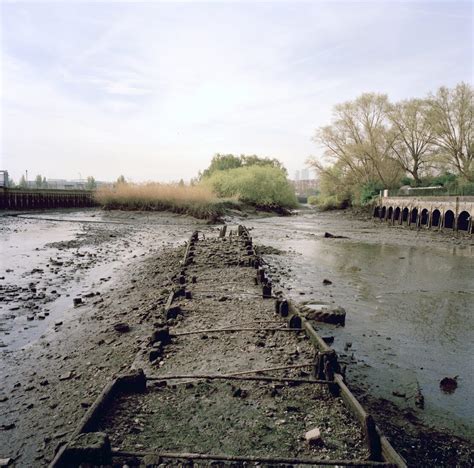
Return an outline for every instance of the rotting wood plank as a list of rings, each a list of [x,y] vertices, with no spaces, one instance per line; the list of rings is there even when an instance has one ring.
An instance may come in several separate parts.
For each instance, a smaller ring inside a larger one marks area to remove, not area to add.
[[[334,460],[299,458],[271,457],[261,456],[236,456],[220,454],[187,453],[165,452],[135,452],[113,449],[112,454],[116,457],[134,457],[139,458],[152,457],[156,457],[156,465],[163,462],[158,460],[169,458],[174,459],[201,460],[228,461],[257,463],[280,464],[295,465],[293,464],[320,466],[362,466],[369,467],[373,466],[378,467],[396,467],[392,463],[363,460],[350,460],[344,459]]]
[[[215,374],[184,374],[180,375],[159,376],[147,376],[147,380],[154,381],[183,380],[181,379],[210,380],[230,380],[253,381],[282,382],[286,383],[309,384],[331,385],[335,383],[329,380],[294,378],[275,377],[265,376],[239,376],[228,374],[217,375]]]

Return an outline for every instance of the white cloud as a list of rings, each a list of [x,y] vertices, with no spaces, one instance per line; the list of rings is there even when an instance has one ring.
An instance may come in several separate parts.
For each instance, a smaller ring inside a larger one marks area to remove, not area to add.
[[[332,106],[365,91],[388,92],[394,99],[423,94],[439,85],[469,79],[472,49],[468,44],[470,18],[461,19],[456,8],[447,22],[435,14],[427,23],[425,15],[410,15],[416,8],[403,3],[335,4],[318,2],[293,5],[280,2],[206,5],[158,3],[116,4],[19,4],[3,10],[1,112],[3,119],[2,162],[17,178],[25,169],[51,177],[77,177],[77,173],[94,175],[97,179],[112,179],[123,173],[137,180],[190,178],[207,165],[214,152],[254,153],[280,158],[292,172],[302,167],[308,155],[319,153],[311,140],[314,128],[329,121]]]

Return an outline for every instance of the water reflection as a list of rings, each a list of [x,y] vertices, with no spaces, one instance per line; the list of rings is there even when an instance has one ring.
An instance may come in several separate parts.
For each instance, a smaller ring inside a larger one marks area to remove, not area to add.
[[[266,229],[267,220],[255,223],[255,237],[260,241],[286,250],[293,248],[299,255],[289,255],[284,259],[272,258],[277,262],[286,261],[292,265],[289,294],[301,301],[300,292],[305,292],[312,299],[333,302],[347,310],[346,327],[329,330],[336,338],[334,345],[342,353],[345,341],[352,341],[356,360],[371,366],[366,372],[373,391],[386,398],[390,397],[393,390],[403,390],[410,396],[419,383],[427,400],[424,415],[429,421],[441,421],[456,429],[458,421],[468,426],[474,434],[474,410],[470,385],[474,380],[474,366],[471,361],[474,350],[474,329],[472,317],[474,298],[474,251],[472,247],[410,245],[412,246],[390,244],[390,238],[376,242],[368,227],[369,242],[364,241],[364,232],[353,228],[349,240],[323,239],[323,231],[344,232],[340,221],[323,219],[320,223],[317,215],[277,220],[279,231]],[[444,377],[459,375],[459,385],[455,393],[447,395],[440,392],[439,383]],[[322,286],[324,277],[333,281],[333,286]],[[416,236],[416,231],[405,234]],[[285,231],[292,236],[281,235]]]

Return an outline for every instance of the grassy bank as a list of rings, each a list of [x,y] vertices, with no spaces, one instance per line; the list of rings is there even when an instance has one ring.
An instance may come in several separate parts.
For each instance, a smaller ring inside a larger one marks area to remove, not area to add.
[[[95,197],[97,202],[105,209],[116,209],[150,211],[168,211],[187,215],[202,219],[217,220],[224,212],[226,201],[218,199],[210,188],[202,185],[194,186],[175,184],[147,183],[141,184],[123,183],[111,188],[104,188],[97,190]]]

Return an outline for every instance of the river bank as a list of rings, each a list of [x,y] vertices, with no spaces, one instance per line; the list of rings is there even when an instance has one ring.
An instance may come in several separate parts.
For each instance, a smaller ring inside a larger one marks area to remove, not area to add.
[[[472,353],[472,328],[467,321],[472,300],[472,240],[436,237],[434,233],[420,233],[377,225],[371,220],[356,219],[347,213],[323,213],[305,212],[295,217],[250,219],[244,222],[251,227],[256,243],[268,247],[265,257],[273,271],[276,286],[298,301],[318,299],[343,306],[347,311],[346,327],[320,326],[322,330],[335,336],[334,346],[348,361],[348,381],[377,416],[377,420],[414,466],[433,465],[469,464],[469,443],[447,433],[471,438],[469,405],[471,376],[464,357]],[[0,403],[1,407],[0,458],[14,458],[18,466],[41,466],[51,460],[56,446],[65,440],[108,379],[129,367],[148,332],[146,318],[151,310],[162,307],[183,250],[183,242],[195,228],[205,233],[215,229],[190,218],[163,213],[105,212],[90,210],[78,212],[51,212],[35,217],[1,219],[2,254],[6,261],[2,280],[1,339]],[[439,375],[459,374],[459,387],[453,395],[439,394]],[[415,378],[420,384],[426,400],[425,410],[417,410],[409,396]],[[131,328],[131,333],[119,333],[113,325],[126,320]],[[440,304],[440,295],[431,296],[437,287],[447,299],[432,315],[433,304]],[[346,236],[350,239],[324,239],[325,231]],[[331,279],[333,285],[322,285],[323,278]],[[399,315],[394,323],[388,320],[395,312]],[[394,389],[406,396],[399,397],[392,395]],[[439,414],[446,416],[440,425]],[[74,306],[74,297],[82,301]],[[397,294],[385,294],[389,289]]]

